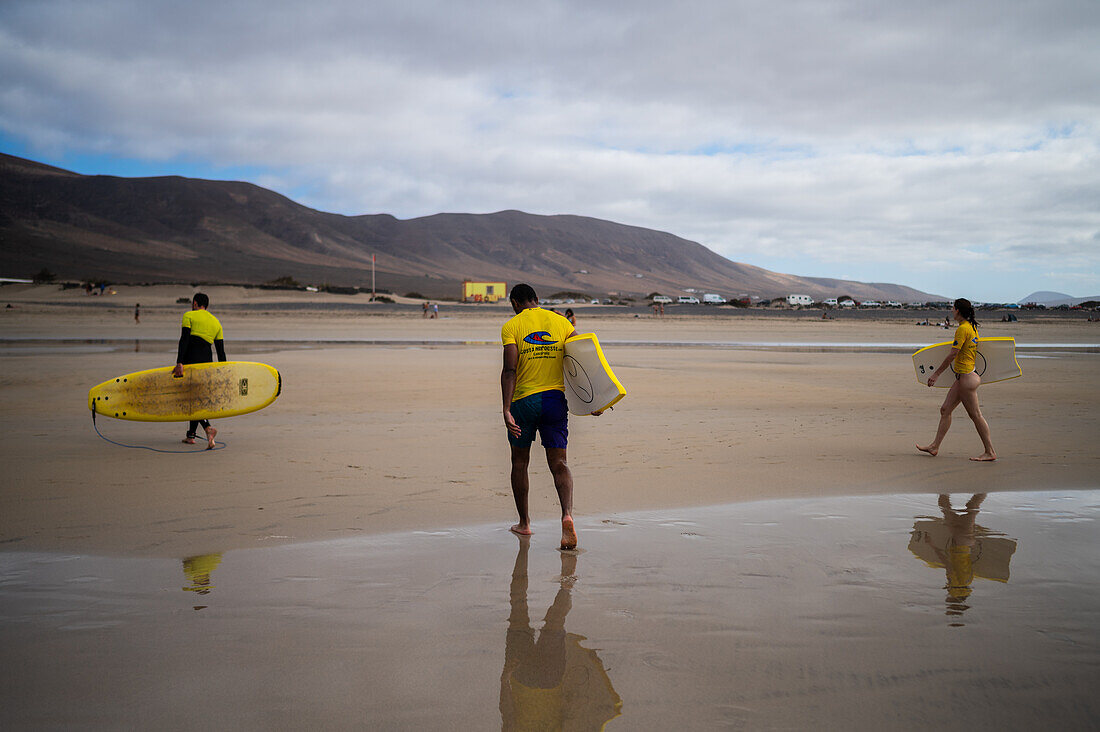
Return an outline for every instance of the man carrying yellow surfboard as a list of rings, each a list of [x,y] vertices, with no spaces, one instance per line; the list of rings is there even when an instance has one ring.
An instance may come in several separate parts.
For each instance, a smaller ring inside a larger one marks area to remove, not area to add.
[[[577,545],[577,536],[572,515],[573,481],[567,462],[568,408],[564,390],[563,363],[566,339],[577,335],[573,326],[565,317],[539,307],[537,294],[529,284],[516,284],[510,292],[510,302],[516,315],[502,327],[503,363],[501,378],[503,417],[511,447],[511,486],[520,521],[510,529],[518,535],[531,535],[528,506],[530,450],[536,431],[540,434],[561,506],[562,518],[561,549],[574,549]]]
[[[227,360],[223,342],[224,338],[222,326],[216,317],[208,311],[209,299],[205,293],[196,293],[193,298],[190,309],[182,318],[182,331],[178,347],[177,360],[173,373],[174,377],[183,377],[185,364],[208,363],[214,361],[211,345],[217,350],[217,361],[223,362]],[[194,444],[198,426],[202,425],[208,441],[208,449],[214,449],[217,430],[206,420],[196,421],[189,421],[189,428],[183,442],[187,444]]]

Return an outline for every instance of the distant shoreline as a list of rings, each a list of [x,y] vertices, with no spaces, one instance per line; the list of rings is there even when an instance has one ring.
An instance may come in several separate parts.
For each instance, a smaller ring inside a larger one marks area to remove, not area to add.
[[[59,283],[31,284],[0,283],[0,311],[10,302],[14,307],[37,307],[50,309],[132,311],[138,302],[145,311],[177,310],[187,304],[178,302],[201,290],[211,295],[212,309],[228,311],[262,311],[305,314],[310,312],[373,315],[422,315],[424,302],[438,303],[441,315],[461,317],[491,314],[505,316],[511,312],[507,303],[464,303],[453,300],[409,298],[386,293],[393,303],[371,301],[369,291],[350,294],[305,291],[300,289],[233,284],[191,286],[186,284],[111,285],[115,294],[87,295],[82,288],[63,288]],[[724,305],[672,304],[665,306],[664,319],[690,318],[820,320],[824,311],[834,320],[868,320],[906,323],[927,320],[935,326],[951,314],[945,308],[882,308],[824,309],[814,306],[802,308],[738,307]],[[998,322],[1010,311],[1022,322],[1088,320],[1091,310],[1034,310],[997,308],[978,312],[979,322]],[[653,306],[647,302],[619,305],[599,305],[577,302],[546,306],[562,311],[567,308],[604,318],[654,318]]]

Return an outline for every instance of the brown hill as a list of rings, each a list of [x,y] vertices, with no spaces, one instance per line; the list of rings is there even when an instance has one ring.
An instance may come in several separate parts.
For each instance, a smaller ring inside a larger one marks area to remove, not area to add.
[[[191,179],[179,177],[127,178],[82,175],[0,153],[0,275],[27,278],[45,267],[62,278],[139,282],[216,282],[261,283],[286,275],[303,282],[369,286],[372,255],[377,255],[377,287],[400,292],[415,290],[432,297],[455,295],[463,278],[529,282],[544,291],[571,290],[602,296],[608,293],[642,295],[656,291],[674,295],[689,287],[730,296],[744,293],[769,297],[795,292],[820,297],[848,294],[858,298],[910,301],[942,298],[898,285],[803,278],[730,261],[698,244],[667,233],[572,215],[540,216],[512,210],[483,215],[446,213],[403,221],[388,215],[345,216],[312,210],[276,193],[248,183]]]

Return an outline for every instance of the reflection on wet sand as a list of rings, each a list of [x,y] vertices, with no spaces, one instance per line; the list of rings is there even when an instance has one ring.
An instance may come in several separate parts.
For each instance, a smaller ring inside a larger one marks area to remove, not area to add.
[[[961,510],[952,509],[949,495],[941,494],[938,503],[943,515],[942,519],[917,520],[908,546],[911,552],[931,567],[946,569],[946,615],[959,619],[970,606],[967,602],[972,592],[972,584],[975,576],[1005,583],[1009,580],[1009,565],[1016,548],[1016,541],[996,534],[975,524],[980,506],[987,494],[974,494]],[[963,625],[959,622],[952,625]]]
[[[585,637],[565,632],[565,619],[571,608],[571,592],[576,579],[577,553],[562,551],[560,587],[544,618],[544,623],[536,641],[536,632],[531,626],[527,602],[529,537],[520,537],[510,588],[510,612],[500,694],[500,710],[503,730],[602,730],[607,723],[621,714],[622,701],[615,691],[601,661],[594,650],[583,648],[580,643]]]
[[[202,595],[207,595],[215,587],[211,583],[211,574],[220,564],[222,557],[221,552],[190,557],[183,560],[183,570],[191,586],[181,588],[185,591],[195,592]]]

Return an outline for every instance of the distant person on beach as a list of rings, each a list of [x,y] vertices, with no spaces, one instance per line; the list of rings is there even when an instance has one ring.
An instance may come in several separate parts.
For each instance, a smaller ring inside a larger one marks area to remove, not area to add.
[[[516,315],[502,327],[503,363],[501,382],[503,417],[511,447],[511,486],[520,521],[510,529],[519,536],[532,534],[528,506],[530,452],[536,431],[540,434],[561,507],[562,525],[561,549],[574,549],[578,543],[572,515],[573,481],[567,462],[568,409],[564,389],[563,363],[565,340],[576,335],[574,327],[562,316],[539,307],[538,295],[528,284],[516,284],[510,292],[510,303]]]
[[[422,318],[426,319],[429,317],[429,313],[430,303],[426,301],[422,304]]]
[[[191,308],[182,318],[182,333],[179,341],[176,364],[172,373],[176,377],[182,377],[184,373],[184,365],[214,362],[211,346],[216,349],[218,362],[223,362],[227,360],[224,348],[224,339],[222,326],[216,317],[208,311],[209,297],[202,293],[196,293],[192,299]],[[214,449],[217,431],[207,420],[191,421],[183,443],[194,444],[199,424],[203,427],[208,443],[207,449]]]
[[[959,325],[955,332],[951,351],[941,364],[929,378],[927,384],[932,387],[942,372],[950,365],[955,378],[940,408],[940,419],[934,440],[926,446],[915,445],[918,450],[936,456],[941,443],[952,423],[952,412],[961,402],[973,422],[984,447],[984,453],[969,460],[982,462],[996,460],[996,454],[991,443],[989,426],[980,411],[977,393],[981,380],[975,369],[977,346],[977,323],[972,304],[968,300],[961,298],[954,302],[953,316]]]
[[[135,305],[134,315],[134,319],[136,324],[140,324],[140,303]]]
[[[434,319],[438,318],[439,308],[438,303],[432,303],[432,311],[431,318]]]
[[[565,312],[565,317],[575,328],[576,320],[574,312],[571,308],[567,308]]]

